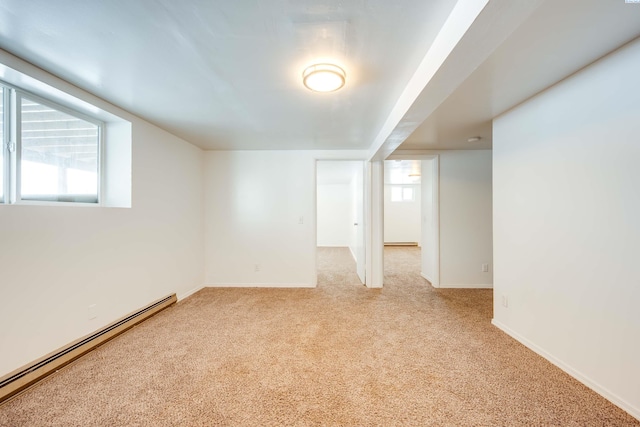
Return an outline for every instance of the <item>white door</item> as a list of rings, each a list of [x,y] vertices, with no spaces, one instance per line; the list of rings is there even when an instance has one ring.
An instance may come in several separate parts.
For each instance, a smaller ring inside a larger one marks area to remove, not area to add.
[[[363,284],[365,283],[365,269],[366,260],[364,248],[364,162],[359,162],[354,178],[355,184],[355,190],[354,221],[353,225],[356,229],[355,237],[356,237],[355,247],[356,261],[356,272],[358,273],[358,277]]]
[[[365,281],[365,239],[364,216],[364,183],[365,165],[363,161],[361,162],[357,162],[354,179],[354,216],[355,238],[355,254],[357,269],[357,274],[360,280],[364,285]]]
[[[365,172],[365,162],[353,160],[317,160],[317,175],[317,246],[332,247],[348,247],[349,252],[355,261],[356,272],[359,279],[364,285],[365,281],[365,266],[366,262],[365,251],[364,196]]]

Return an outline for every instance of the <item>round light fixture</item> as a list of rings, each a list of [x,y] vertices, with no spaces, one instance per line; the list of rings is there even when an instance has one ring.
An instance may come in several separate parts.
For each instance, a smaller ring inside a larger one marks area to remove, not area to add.
[[[346,74],[343,69],[336,65],[325,63],[315,64],[308,67],[303,71],[303,83],[310,90],[318,92],[330,92],[335,91],[341,88],[345,85],[346,78]]]

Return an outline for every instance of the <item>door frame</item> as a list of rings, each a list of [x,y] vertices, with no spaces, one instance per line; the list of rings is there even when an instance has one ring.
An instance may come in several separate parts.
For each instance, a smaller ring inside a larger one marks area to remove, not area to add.
[[[362,261],[364,264],[364,275],[365,280],[363,284],[368,286],[369,269],[368,266],[368,245],[367,226],[368,220],[367,195],[368,191],[367,184],[367,160],[363,158],[332,158],[316,157],[314,160],[314,206],[313,215],[314,233],[313,246],[314,262],[313,283],[315,288],[317,285],[317,271],[318,267],[317,260],[317,236],[318,224],[317,219],[318,205],[317,201],[318,199],[317,195],[318,184],[317,180],[318,176],[318,161],[324,161],[341,162],[345,161],[362,163],[362,170],[363,176],[362,180],[363,188],[363,224],[357,225],[363,229],[363,242],[364,258]],[[356,258],[356,276],[358,267]]]
[[[428,277],[422,270],[420,275],[432,284],[434,288],[440,288],[440,209],[439,186],[439,155],[431,153],[423,153],[398,150],[384,160],[434,160],[434,165],[431,178],[432,180],[432,227],[431,232],[434,237],[433,241],[429,244],[422,239],[422,250],[428,249],[434,252],[434,270],[433,277]],[[384,235],[382,234],[375,237],[384,244]],[[424,270],[421,259],[421,269]]]

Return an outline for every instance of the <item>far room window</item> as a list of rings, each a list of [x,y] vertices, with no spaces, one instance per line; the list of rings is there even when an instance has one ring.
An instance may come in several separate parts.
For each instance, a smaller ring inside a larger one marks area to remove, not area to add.
[[[414,201],[414,190],[412,187],[394,186],[391,189],[391,201],[393,202]]]
[[[3,201],[12,203],[27,202],[58,202],[99,203],[100,153],[100,140],[103,126],[101,122],[36,96],[5,85],[3,89],[4,142],[3,158]]]

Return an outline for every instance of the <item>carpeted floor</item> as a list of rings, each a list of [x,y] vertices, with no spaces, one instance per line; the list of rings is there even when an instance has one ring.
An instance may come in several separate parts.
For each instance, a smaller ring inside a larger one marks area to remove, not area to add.
[[[640,426],[639,422],[492,326],[492,292],[488,290],[434,290],[419,274],[419,250],[415,248],[386,248],[385,289],[372,291],[359,284],[347,249],[321,249],[319,255],[319,286],[315,289],[204,289],[98,349],[0,407],[0,426],[343,426]]]

